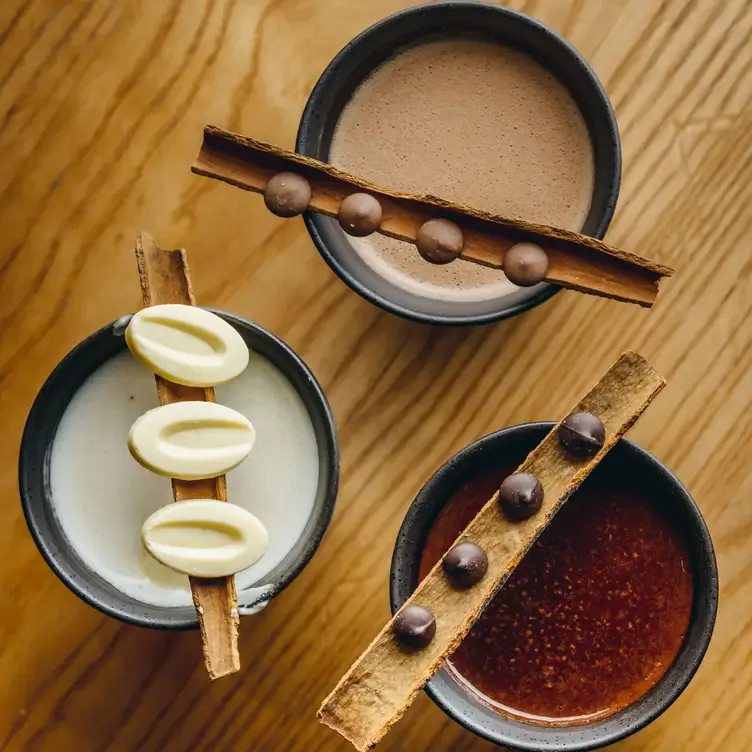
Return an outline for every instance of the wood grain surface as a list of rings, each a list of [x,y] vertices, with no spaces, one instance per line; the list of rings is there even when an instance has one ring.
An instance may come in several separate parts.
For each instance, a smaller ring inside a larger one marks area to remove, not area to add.
[[[326,63],[350,38],[377,19],[409,4],[402,0],[4,0],[0,5],[0,455],[2,504],[0,588],[0,749],[37,752],[182,751],[344,752],[349,746],[314,719],[318,705],[388,617],[387,578],[392,546],[404,511],[423,482],[452,452],[493,429],[523,421],[555,418],[586,389],[624,348],[638,349],[668,380],[668,386],[631,435],[671,466],[694,494],[709,524],[717,548],[722,586],[719,620],[707,658],[688,690],[662,718],[615,750],[734,752],[752,747],[752,502],[752,324],[752,227],[752,2],[745,0],[518,0],[511,3],[563,32],[589,59],[613,99],[623,135],[625,168],[622,195],[608,241],[678,268],[652,311],[568,292],[515,320],[472,330],[442,330],[401,321],[369,305],[340,282],[317,254],[300,221],[271,217],[256,196],[190,174],[205,122],[291,147],[306,97]],[[140,292],[131,249],[138,230],[147,228],[161,246],[188,248],[198,301],[250,317],[290,343],[310,365],[332,401],[343,447],[343,484],[334,522],[317,556],[294,584],[265,611],[241,622],[242,673],[210,685],[202,665],[198,633],[167,634],[122,626],[81,603],[49,572],[28,534],[18,502],[16,468],[21,429],[35,394],[60,357],[92,330],[140,306]],[[386,752],[479,752],[493,748],[454,725],[423,695],[379,747]]]

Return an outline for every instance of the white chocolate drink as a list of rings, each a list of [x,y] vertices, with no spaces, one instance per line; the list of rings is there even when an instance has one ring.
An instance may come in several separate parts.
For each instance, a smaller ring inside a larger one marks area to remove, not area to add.
[[[54,511],[67,537],[87,567],[124,593],[147,604],[169,607],[188,606],[192,603],[187,577],[164,567],[145,551],[141,542],[141,526],[154,512],[172,502],[170,481],[141,467],[129,454],[127,443],[130,428],[141,415],[158,405],[153,375],[127,351],[109,361],[88,379],[71,401],[60,424],[52,450],[50,473]],[[284,375],[264,357],[251,352],[248,368],[236,378],[216,389],[217,402],[236,410],[250,420],[256,432],[256,442],[250,455],[227,475],[229,501],[253,513],[268,530],[268,549],[261,560],[235,577],[241,603],[242,591],[262,579],[282,561],[301,535],[313,509],[318,482],[318,448],[311,419],[298,393]]]

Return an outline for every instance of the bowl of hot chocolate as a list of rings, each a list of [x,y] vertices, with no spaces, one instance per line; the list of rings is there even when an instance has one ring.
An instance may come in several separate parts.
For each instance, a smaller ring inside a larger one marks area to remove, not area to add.
[[[633,442],[622,438],[552,520],[439,672],[424,689],[448,715],[474,733],[496,743],[523,750],[587,750],[603,747],[641,729],[668,708],[686,688],[701,662],[710,641],[717,607],[718,583],[713,545],[700,511],[685,487],[660,461]],[[500,430],[466,447],[439,469],[418,494],[405,517],[395,547],[391,571],[391,607],[397,612],[496,490],[503,502],[505,481],[552,428],[553,423],[531,423]],[[468,551],[460,563],[465,572],[472,569],[474,552]],[[579,427],[574,438],[588,437]]]
[[[618,130],[612,107],[602,85],[580,54],[559,35],[528,16],[499,6],[474,2],[445,2],[411,8],[380,21],[350,42],[329,64],[310,95],[298,132],[297,151],[396,192],[437,196],[486,211],[602,238],[611,222],[620,186],[621,154]],[[359,294],[388,311],[416,320],[442,324],[479,324],[515,315],[550,298],[559,288],[546,282],[517,287],[500,270],[462,261],[431,263],[409,243],[377,233],[359,237],[332,218],[309,212],[304,219],[316,247],[335,272]]]

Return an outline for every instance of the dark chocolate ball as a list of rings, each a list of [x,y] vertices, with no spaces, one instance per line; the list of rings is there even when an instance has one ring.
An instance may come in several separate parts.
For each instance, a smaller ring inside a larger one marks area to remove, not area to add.
[[[476,544],[471,542],[461,542],[452,547],[443,558],[442,565],[445,573],[456,587],[463,588],[469,588],[481,581],[488,570],[488,559],[484,550]]]
[[[429,645],[435,636],[436,624],[434,616],[428,609],[418,606],[411,605],[404,608],[396,617],[394,623],[394,629],[395,635],[399,642],[408,647],[415,649],[422,649]]]
[[[377,199],[368,193],[356,193],[348,196],[341,203],[338,216],[339,222],[342,228],[347,234],[357,237],[363,237],[369,235],[378,230],[382,219],[383,213],[381,205]]]
[[[539,511],[542,505],[544,494],[543,488],[539,480],[530,473],[513,473],[504,480],[500,486],[498,500],[503,513],[510,521],[519,522],[531,517]]]
[[[457,259],[462,249],[464,240],[462,231],[458,225],[446,219],[437,218],[426,221],[420,228],[416,236],[416,245],[422,257],[427,261],[434,264],[447,264]]]
[[[264,191],[264,198],[267,208],[275,215],[288,218],[299,215],[308,209],[312,193],[310,184],[303,176],[290,172],[283,172],[272,176],[268,182]]]
[[[521,287],[527,287],[535,285],[544,280],[548,270],[548,256],[540,246],[527,242],[514,245],[505,254],[502,267],[505,274],[512,283]]]
[[[565,418],[560,425],[557,432],[560,443],[568,454],[578,459],[594,457],[603,448],[605,441],[605,427],[601,420],[591,413],[583,411],[572,413]]]

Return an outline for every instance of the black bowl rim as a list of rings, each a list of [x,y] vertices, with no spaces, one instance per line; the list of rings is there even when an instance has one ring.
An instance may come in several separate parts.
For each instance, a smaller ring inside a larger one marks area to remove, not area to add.
[[[330,85],[336,85],[338,70],[366,39],[385,27],[400,24],[405,18],[447,8],[467,8],[496,13],[527,25],[560,46],[572,56],[583,69],[603,106],[604,121],[608,126],[614,147],[614,169],[603,214],[592,235],[600,240],[604,237],[614,215],[620,189],[622,166],[621,140],[613,106],[602,83],[589,64],[577,49],[561,35],[543,23],[523,13],[510,8],[474,0],[446,0],[441,2],[418,5],[394,13],[372,24],[347,43],[328,64],[313,87],[302,114],[296,138],[296,151],[310,156],[308,147],[314,112],[319,107],[322,94]],[[322,238],[319,228],[322,218],[312,212],[305,212],[303,218],[310,236],[321,256],[338,277],[362,297],[383,310],[409,320],[441,326],[475,326],[507,319],[538,306],[561,290],[560,285],[548,284],[527,298],[502,310],[473,315],[438,316],[415,311],[385,298],[361,283],[341,264]]]
[[[713,543],[706,523],[696,502],[678,477],[662,462],[644,448],[627,438],[622,438],[618,441],[641,460],[659,470],[678,491],[695,532],[707,566],[706,578],[710,587],[705,611],[701,615],[703,626],[700,638],[692,647],[693,660],[678,677],[674,677],[674,691],[647,707],[643,715],[596,739],[578,741],[570,740],[550,744],[546,749],[561,752],[584,752],[601,748],[628,737],[650,724],[674,703],[687,687],[702,663],[712,637],[717,614],[719,591],[717,563]],[[466,446],[443,463],[421,488],[411,504],[400,527],[394,549],[390,569],[390,607],[393,615],[406,600],[403,596],[405,572],[404,560],[408,550],[415,547],[409,540],[419,540],[411,529],[424,527],[418,517],[421,507],[439,488],[454,466],[492,442],[503,436],[509,436],[523,429],[539,429],[547,434],[556,424],[552,421],[537,421],[513,425],[486,435]],[[427,694],[449,717],[469,731],[490,742],[526,752],[539,752],[540,747],[500,731],[495,731],[476,723],[460,711],[430,680],[424,688]],[[670,669],[655,686],[660,686],[670,675]],[[617,718],[623,710],[604,720]],[[451,682],[458,684],[450,675]]]
[[[21,504],[27,526],[37,548],[49,567],[62,583],[84,602],[108,616],[133,626],[172,631],[198,628],[197,616],[180,617],[174,614],[169,618],[123,611],[101,599],[87,587],[87,583],[82,584],[52,552],[38,521],[38,513],[27,492],[33,471],[28,462],[32,436],[43,421],[49,399],[58,380],[64,378],[81,351],[95,347],[102,341],[111,336],[116,328],[124,328],[133,314],[128,314],[94,331],[69,351],[48,376],[36,396],[26,420],[20,446],[18,479]],[[338,493],[340,469],[340,452],[334,416],[328,401],[319,383],[305,362],[282,340],[261,326],[234,314],[213,308],[206,308],[220,316],[237,328],[245,329],[260,337],[296,370],[307,384],[314,401],[320,410],[325,433],[323,453],[326,458],[328,480],[324,493],[324,500],[307,544],[295,559],[275,581],[273,589],[266,594],[265,600],[275,597],[295,579],[310,561],[318,549],[331,522]],[[143,604],[144,609],[160,609],[160,607]],[[54,432],[47,442],[48,448],[54,440]],[[77,379],[76,391],[84,383]],[[123,337],[123,352],[128,348]],[[274,571],[281,568],[283,561]]]

